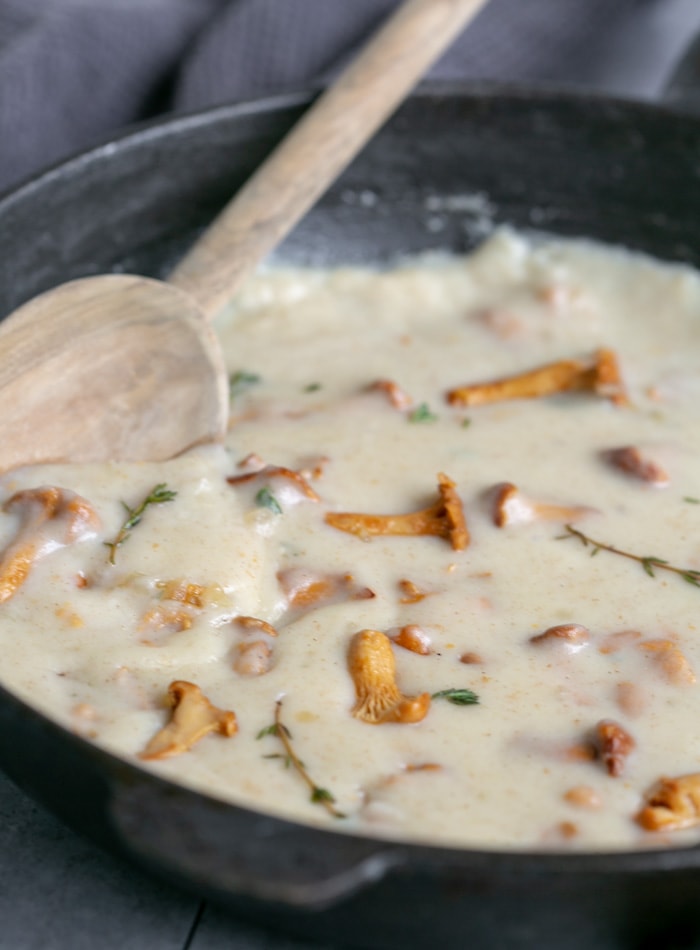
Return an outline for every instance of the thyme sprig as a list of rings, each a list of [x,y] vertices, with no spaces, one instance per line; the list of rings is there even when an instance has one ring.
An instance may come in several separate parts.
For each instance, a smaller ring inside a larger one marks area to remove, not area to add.
[[[408,418],[410,423],[429,423],[437,421],[438,417],[430,408],[426,402],[423,402],[409,414]]]
[[[149,506],[168,502],[173,500],[177,495],[176,491],[168,489],[166,483],[160,483],[154,487],[139,505],[133,508],[122,501],[122,505],[127,515],[113,541],[104,543],[110,550],[109,563],[115,565],[116,550],[128,539],[133,529],[141,522],[144,513]]]
[[[230,399],[233,400],[245,392],[251,387],[261,382],[261,378],[259,374],[241,370],[229,374],[229,389]]]
[[[570,524],[566,524],[563,529],[568,533],[559,536],[556,540],[566,540],[570,537],[576,538],[586,547],[592,546],[590,553],[592,557],[602,550],[638,562],[648,576],[655,578],[657,569],[666,571],[676,574],[693,586],[700,587],[700,570],[674,566],[664,559],[654,556],[642,556],[618,548],[610,544],[594,540]]]
[[[470,689],[462,688],[448,688],[432,694],[432,699],[438,699],[443,698],[453,704],[462,706],[466,705],[479,704],[479,696]]]
[[[310,800],[314,803],[321,804],[334,818],[345,818],[346,816],[335,807],[335,798],[329,790],[317,785],[310,776],[303,763],[298,757],[293,749],[291,732],[281,720],[282,700],[277,700],[275,710],[274,723],[260,730],[256,738],[260,739],[271,734],[279,739],[284,749],[285,754],[284,758],[285,768],[292,766],[297,772],[310,789]]]

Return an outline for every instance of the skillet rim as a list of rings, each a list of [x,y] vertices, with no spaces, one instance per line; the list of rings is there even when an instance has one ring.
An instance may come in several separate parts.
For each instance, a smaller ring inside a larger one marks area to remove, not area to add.
[[[75,150],[18,180],[0,192],[0,215],[25,194],[71,170],[110,155],[117,150],[123,151],[172,134],[180,134],[221,120],[266,113],[281,109],[308,105],[322,92],[322,86],[292,90],[257,98],[240,100],[165,115],[129,124],[117,131],[100,136],[90,145]],[[478,100],[504,99],[521,100],[535,99],[542,103],[573,102],[599,108],[623,109],[633,113],[681,118],[700,127],[700,115],[684,109],[678,102],[641,100],[631,96],[613,95],[571,84],[501,82],[488,80],[428,80],[420,83],[405,100],[443,98]]]

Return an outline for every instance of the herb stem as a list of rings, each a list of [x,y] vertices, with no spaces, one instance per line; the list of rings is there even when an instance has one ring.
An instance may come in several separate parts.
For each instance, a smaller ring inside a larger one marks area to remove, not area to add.
[[[317,785],[310,776],[303,764],[296,754],[292,746],[290,732],[283,723],[281,718],[282,700],[277,700],[275,709],[274,726],[267,730],[263,730],[260,735],[273,732],[282,743],[288,760],[309,788],[311,793],[311,801],[320,804],[335,818],[344,818],[347,817],[334,806],[335,799],[328,790]]]
[[[133,508],[122,502],[127,515],[113,541],[104,543],[110,549],[109,562],[114,566],[117,548],[123,544],[129,537],[133,528],[139,524],[147,507],[151,505],[160,504],[171,501],[176,497],[177,492],[167,488],[166,483],[160,483],[154,487],[139,505]]]
[[[585,547],[592,546],[591,557],[601,550],[638,562],[648,576],[655,578],[655,569],[664,570],[679,575],[682,579],[696,587],[700,587],[700,570],[674,566],[670,564],[665,560],[654,556],[642,556],[621,549],[609,544],[595,540],[576,529],[570,524],[566,524],[563,529],[568,533],[558,538],[565,541],[569,537],[577,538]]]

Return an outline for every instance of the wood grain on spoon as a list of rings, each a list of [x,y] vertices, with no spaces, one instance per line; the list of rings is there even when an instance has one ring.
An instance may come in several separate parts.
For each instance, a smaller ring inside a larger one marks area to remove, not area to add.
[[[328,91],[324,93],[199,240],[165,283],[137,276],[107,275],[74,281],[41,295],[23,306],[0,325],[0,414],[1,424],[0,472],[22,464],[52,461],[159,460],[172,457],[195,444],[224,437],[228,410],[228,388],[222,354],[206,321],[220,309],[272,248],[283,238],[344,169],[435,60],[487,0],[406,0]]]
[[[219,343],[210,327],[205,324],[194,301],[175,287],[139,276],[107,275],[101,277],[69,282],[23,305],[0,326],[0,404],[1,424],[0,467],[5,470],[22,464],[59,460],[73,461],[167,459],[196,443],[221,437],[227,422],[228,382]]]

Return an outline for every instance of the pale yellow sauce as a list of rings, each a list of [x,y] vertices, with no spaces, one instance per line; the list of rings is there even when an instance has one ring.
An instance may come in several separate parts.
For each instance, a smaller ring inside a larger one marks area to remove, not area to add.
[[[2,683],[76,732],[156,773],[237,803],[341,830],[464,847],[614,849],[697,841],[699,832],[645,833],[635,820],[646,792],[660,776],[700,772],[700,691],[693,674],[700,671],[700,589],[658,568],[652,579],[636,561],[600,551],[594,559],[576,539],[560,540],[561,520],[495,527],[489,488],[507,480],[538,501],[597,509],[575,524],[595,539],[691,569],[700,569],[700,505],[687,500],[700,497],[700,278],[692,271],[583,243],[533,243],[504,230],[468,259],[420,259],[389,270],[273,271],[253,279],[218,327],[232,371],[261,377],[234,398],[227,447],[204,447],[163,465],[47,466],[10,473],[0,483],[3,500],[20,488],[49,484],[73,490],[92,502],[102,526],[36,562],[26,583],[0,607]],[[436,698],[421,723],[370,725],[351,716],[356,694],[346,661],[349,641],[362,628],[390,631],[408,624],[420,625],[433,651],[425,656],[394,646],[398,684],[406,695],[458,687],[476,691],[479,704],[461,707]],[[459,409],[445,403],[447,389],[590,353],[603,345],[617,352],[632,406],[585,393]],[[365,542],[324,523],[328,510],[403,514],[432,504],[440,471],[457,483],[472,540],[463,552],[438,537],[381,537]],[[173,679],[194,682],[217,707],[237,713],[236,736],[208,735],[181,756],[146,763],[136,758],[168,719],[164,696]],[[289,568],[345,576],[377,595],[318,607],[290,622],[278,575]],[[250,452],[269,464],[306,472],[319,501],[305,500],[279,480],[269,483],[282,514],[255,502],[262,483],[228,484]],[[570,756],[604,718],[620,724],[637,743],[617,777],[600,761]],[[279,739],[257,734],[271,724],[278,697],[296,751],[317,785],[331,791],[345,819],[328,816],[293,768],[285,768]],[[632,444],[656,460],[670,475],[667,487],[653,487],[605,464],[600,451]],[[240,614],[268,621],[280,635],[265,638],[273,665],[261,676],[235,670],[239,644],[262,638],[230,621]],[[176,580],[205,587],[205,607],[187,609],[189,629],[157,628],[152,611],[179,606],[163,599],[165,582]],[[114,538],[125,516],[121,501],[135,507],[158,482],[178,492],[175,500],[149,508],[110,564],[105,542]],[[589,628],[589,642],[579,650],[529,640],[551,626],[570,622]],[[684,658],[684,677],[672,676],[648,641],[670,640]],[[413,401],[412,409],[396,409],[384,393],[366,390],[376,379],[394,380]],[[18,532],[17,515],[0,518],[0,543],[7,546]],[[402,603],[401,580],[410,580],[429,595],[414,603]],[[610,634],[635,631],[616,652],[607,652]],[[425,403],[432,418],[411,422],[411,411]],[[430,762],[440,769],[407,771]]]

